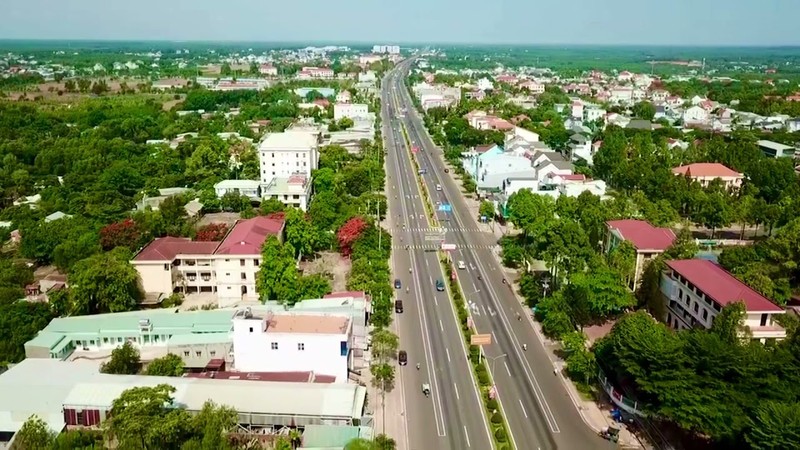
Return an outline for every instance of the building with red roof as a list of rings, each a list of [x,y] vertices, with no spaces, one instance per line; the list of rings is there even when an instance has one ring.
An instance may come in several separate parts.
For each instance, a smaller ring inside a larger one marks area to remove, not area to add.
[[[671,229],[655,227],[645,220],[626,219],[610,221],[606,223],[608,231],[605,246],[606,251],[610,251],[624,241],[630,242],[637,251],[635,268],[631,288],[637,287],[644,269],[647,263],[670,247],[676,238],[675,234]]]
[[[745,303],[746,313],[743,324],[748,328],[753,338],[762,342],[785,338],[787,331],[775,322],[775,316],[786,311],[736,278],[716,263],[705,259],[668,260],[662,278],[661,289],[664,296],[668,311],[666,319],[668,325],[678,330],[699,327],[710,328],[716,315],[720,313],[724,307],[737,302]]]
[[[268,236],[273,235],[282,240],[284,228],[284,220],[268,217],[257,217],[237,222],[222,240],[206,242],[171,236],[154,239],[138,252],[131,262],[139,274],[142,287],[148,297],[157,297],[162,298],[175,292],[190,293],[216,293],[222,306],[246,299],[258,299],[255,287],[256,275],[259,269],[261,256],[261,248]]]
[[[699,183],[704,187],[707,187],[711,181],[717,179],[721,180],[726,189],[737,189],[741,186],[744,175],[733,170],[720,163],[695,163],[673,168],[672,172],[676,175],[686,176]]]

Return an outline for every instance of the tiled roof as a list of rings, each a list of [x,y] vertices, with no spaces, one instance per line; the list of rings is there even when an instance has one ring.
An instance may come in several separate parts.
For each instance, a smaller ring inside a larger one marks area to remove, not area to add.
[[[284,221],[266,217],[258,217],[238,222],[219,246],[215,254],[246,255],[253,255],[260,254],[262,245],[269,235],[278,235],[284,227]]]
[[[666,262],[670,268],[694,285],[701,291],[705,293],[710,299],[723,306],[739,301],[743,301],[748,312],[782,312],[781,308],[736,278],[717,264],[705,259],[687,259],[685,260],[671,260]]]
[[[638,250],[658,250],[663,251],[673,244],[676,237],[673,231],[668,228],[661,228],[652,226],[649,222],[642,220],[627,219],[623,220],[608,221],[607,224],[610,229],[616,231],[625,240],[629,241]]]
[[[193,241],[189,238],[169,237],[158,238],[152,241],[141,250],[133,259],[137,261],[173,261],[178,254],[205,255],[209,255],[214,254],[214,250],[221,244],[217,241]]]
[[[688,165],[680,166],[672,169],[673,173],[681,175],[687,175],[691,177],[742,177],[743,175],[719,163],[696,163]]]

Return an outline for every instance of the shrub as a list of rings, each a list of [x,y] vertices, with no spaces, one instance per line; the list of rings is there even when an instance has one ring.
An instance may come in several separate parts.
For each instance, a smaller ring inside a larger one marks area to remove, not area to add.
[[[484,386],[488,386],[490,384],[490,380],[488,374],[485,372],[480,372],[477,377],[480,385]]]
[[[504,428],[500,427],[502,428],[498,428],[495,432],[495,438],[496,438],[498,442],[503,443],[507,441],[507,434]]]
[[[491,417],[491,422],[494,424],[501,424],[503,421],[503,419],[500,413],[498,412],[494,412]]]
[[[494,411],[498,410],[498,403],[496,399],[490,399],[486,401],[486,406],[489,411]]]
[[[488,372],[485,366],[486,365],[481,364],[479,365],[477,365],[475,370],[478,375],[484,375],[488,374]]]

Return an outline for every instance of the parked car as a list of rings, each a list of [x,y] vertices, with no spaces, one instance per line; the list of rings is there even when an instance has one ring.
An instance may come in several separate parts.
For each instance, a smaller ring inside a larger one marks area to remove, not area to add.
[[[466,265],[464,261],[462,260],[458,262],[458,269],[461,270],[462,270],[466,269]]]
[[[395,303],[395,309],[396,313],[403,313],[403,304],[402,300],[396,300]]]
[[[399,279],[395,279],[394,284],[395,289],[401,289],[401,280]]]
[[[408,360],[408,356],[406,351],[401,349],[398,353],[398,357],[399,365],[403,366],[407,364]]]
[[[444,291],[445,287],[443,282],[442,279],[437,279],[435,283],[436,290],[439,291]]]

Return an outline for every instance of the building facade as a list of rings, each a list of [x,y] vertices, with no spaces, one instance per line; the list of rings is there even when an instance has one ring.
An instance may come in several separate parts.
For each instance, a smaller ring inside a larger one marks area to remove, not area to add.
[[[637,288],[641,280],[641,276],[647,263],[662,253],[673,244],[676,238],[675,234],[671,229],[655,227],[648,222],[643,220],[626,219],[622,220],[607,221],[606,225],[608,231],[604,248],[608,252],[617,247],[621,242],[626,241],[630,242],[636,250],[636,255],[633,280],[629,286],[632,290]]]
[[[669,260],[661,281],[661,288],[667,307],[666,323],[677,330],[689,329],[697,327],[710,328],[714,319],[724,307],[740,301],[745,305],[746,313],[743,324],[749,331],[753,339],[763,342],[770,340],[780,340],[786,337],[786,330],[775,321],[776,315],[785,314],[784,310],[736,278],[714,262],[703,259]]]
[[[320,136],[318,132],[304,131],[285,131],[281,133],[272,133],[265,136],[259,144],[258,148],[260,165],[261,184],[268,184],[275,177],[286,178],[299,173],[310,177],[312,170],[318,169]]]

